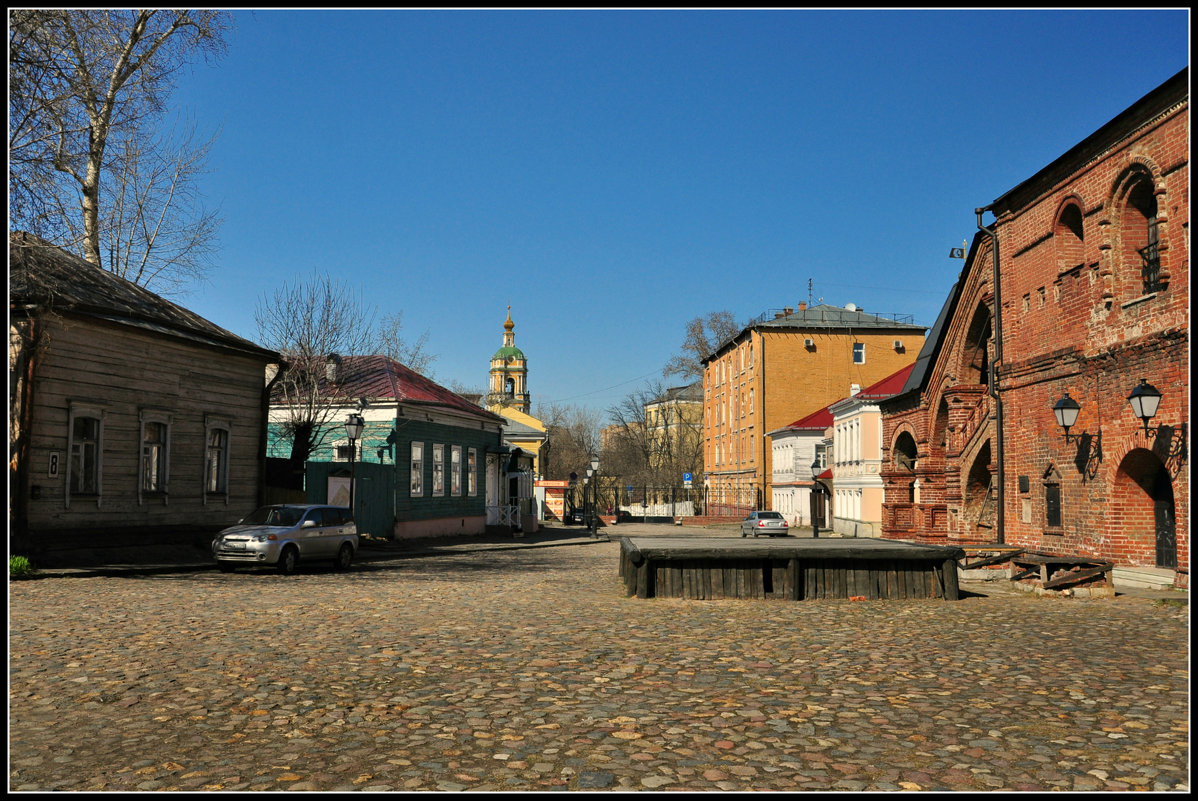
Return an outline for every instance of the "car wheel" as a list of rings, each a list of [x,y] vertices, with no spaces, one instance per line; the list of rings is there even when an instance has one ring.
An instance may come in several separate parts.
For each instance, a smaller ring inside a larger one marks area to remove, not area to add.
[[[298,560],[298,551],[292,546],[286,546],[280,554],[277,565],[277,570],[280,575],[290,575],[295,571]]]
[[[353,556],[353,547],[348,543],[344,543],[339,550],[335,562],[335,569],[343,571],[349,569]]]
[[[744,529],[742,527],[741,532],[741,537],[743,538],[747,536],[747,535]]]
[[[234,565],[230,563],[224,562],[218,562],[218,569],[223,573],[230,573],[234,571]]]

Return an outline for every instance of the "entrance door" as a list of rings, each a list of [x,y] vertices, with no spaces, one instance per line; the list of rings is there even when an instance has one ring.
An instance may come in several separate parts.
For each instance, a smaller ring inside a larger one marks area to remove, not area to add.
[[[1167,472],[1161,470],[1154,481],[1152,496],[1154,505],[1156,560],[1157,567],[1175,569],[1177,564],[1176,527],[1174,502],[1172,488]]]

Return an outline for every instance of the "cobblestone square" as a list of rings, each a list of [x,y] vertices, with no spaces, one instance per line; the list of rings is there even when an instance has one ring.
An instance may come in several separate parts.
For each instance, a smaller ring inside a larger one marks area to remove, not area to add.
[[[1189,790],[1188,608],[1135,599],[1061,599],[981,588],[959,601],[696,601],[625,598],[618,574],[618,541],[583,546],[470,552],[358,563],[348,574],[316,568],[292,576],[208,570],[171,574],[51,578],[10,583],[10,790],[901,790]]]

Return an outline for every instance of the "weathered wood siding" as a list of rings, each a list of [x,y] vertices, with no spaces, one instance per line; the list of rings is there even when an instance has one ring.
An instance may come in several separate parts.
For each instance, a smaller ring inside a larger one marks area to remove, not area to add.
[[[167,527],[218,528],[236,521],[257,506],[261,482],[261,438],[264,427],[263,400],[266,362],[262,357],[225,351],[152,332],[98,321],[59,317],[47,325],[48,345],[37,354],[33,386],[30,461],[32,491],[29,503],[29,530],[45,539],[59,532],[107,529],[126,533]],[[67,504],[68,422],[71,402],[103,408],[101,496],[75,495]],[[139,499],[140,410],[152,410],[170,415],[167,493]],[[229,422],[228,496],[206,496],[204,480],[206,414]],[[58,453],[58,477],[48,474],[51,453]]]
[[[924,554],[891,548],[889,553],[853,552],[850,544],[843,555],[806,555],[787,553],[783,546],[774,546],[775,555],[768,554],[769,546],[725,548],[711,547],[708,554],[669,552],[668,548],[644,552],[626,539],[622,541],[619,572],[627,594],[643,598],[668,597],[700,600],[741,598],[803,600],[864,598],[869,600],[937,598],[957,601],[959,594],[956,557],[947,549],[928,549]]]

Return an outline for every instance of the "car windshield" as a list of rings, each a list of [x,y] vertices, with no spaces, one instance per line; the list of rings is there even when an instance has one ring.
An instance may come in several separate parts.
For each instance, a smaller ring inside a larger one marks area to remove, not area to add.
[[[268,506],[260,508],[242,520],[244,525],[262,525],[286,527],[295,526],[303,516],[305,509],[301,507]]]
[[[761,519],[782,519],[781,513],[768,511],[758,512],[758,517]]]

